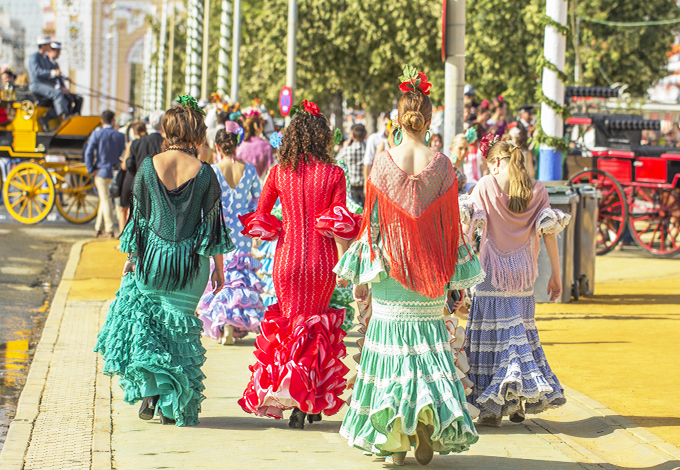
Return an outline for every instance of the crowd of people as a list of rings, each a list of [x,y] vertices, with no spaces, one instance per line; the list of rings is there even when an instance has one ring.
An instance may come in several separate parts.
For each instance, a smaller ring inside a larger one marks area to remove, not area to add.
[[[180,426],[197,425],[204,389],[202,335],[227,345],[251,333],[257,335],[250,379],[239,402],[245,412],[281,420],[289,409],[289,426],[297,430],[347,408],[340,431],[349,444],[369,454],[384,456],[388,464],[404,466],[406,453],[413,449],[416,460],[426,466],[436,453],[463,452],[480,439],[475,426],[500,426],[503,416],[514,422],[565,402],[563,391],[543,352],[534,321],[534,297],[539,239],[543,237],[552,267],[548,290],[554,301],[562,292],[555,235],[569,223],[569,216],[550,207],[545,187],[535,179],[526,143],[531,126],[504,120],[508,108],[501,96],[491,104],[469,102],[468,128],[449,143],[431,130],[433,113],[427,74],[407,68],[397,108],[379,131],[368,136],[364,124],[355,124],[336,156],[332,148],[340,142],[316,104],[303,100],[286,128],[263,137],[268,123],[266,110],[257,105],[242,111],[229,107],[207,116],[192,97],[180,96],[174,108],[151,115],[148,125],[131,125],[137,139],[128,145],[112,132],[113,113],[102,115],[102,127],[87,146],[88,169],[98,174],[98,188],[112,182],[106,166],[122,158],[121,219],[127,220],[120,236],[120,249],[127,254],[121,285],[95,346],[105,359],[104,374],[118,375],[128,404],[141,403],[139,418]],[[351,301],[357,301],[360,338],[355,377],[347,378],[345,333],[353,327]],[[473,295],[466,330],[451,316]],[[113,221],[102,216],[95,227],[103,233],[112,233]],[[451,158],[440,151],[449,144]],[[341,397],[351,387],[351,399]]]

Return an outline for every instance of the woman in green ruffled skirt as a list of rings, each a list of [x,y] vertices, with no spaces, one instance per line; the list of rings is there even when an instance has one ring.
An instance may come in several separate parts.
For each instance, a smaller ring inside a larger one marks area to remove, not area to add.
[[[388,463],[403,465],[407,451],[415,446],[415,459],[422,464],[429,463],[435,451],[444,454],[464,451],[478,439],[466,402],[465,389],[458,378],[448,332],[442,315],[448,289],[464,289],[481,281],[484,277],[478,259],[464,242],[459,229],[458,188],[454,169],[446,155],[431,151],[425,143],[432,113],[427,76],[407,67],[401,88],[405,93],[399,101],[398,133],[395,139],[396,147],[377,156],[368,182],[365,215],[360,235],[334,268],[337,275],[355,284],[354,295],[358,302],[365,303],[368,295],[368,283],[372,284],[372,314],[367,330],[351,401],[340,431],[350,444],[364,451],[388,456]]]
[[[205,350],[201,344],[202,321],[195,316],[195,309],[208,282],[211,255],[219,268],[212,271],[211,282],[215,293],[219,292],[224,284],[222,255],[234,249],[222,219],[221,190],[215,174],[209,165],[196,159],[196,148],[205,140],[206,130],[201,113],[193,100],[182,96],[184,104],[168,111],[162,120],[168,147],[163,153],[145,159],[135,178],[131,216],[121,236],[121,250],[128,254],[121,285],[99,336],[95,350],[103,354],[105,375],[120,375],[119,384],[125,392],[125,401],[130,404],[143,400],[139,413],[141,419],[150,420],[157,413],[162,423],[182,426],[198,424],[204,376],[200,368],[205,361]]]

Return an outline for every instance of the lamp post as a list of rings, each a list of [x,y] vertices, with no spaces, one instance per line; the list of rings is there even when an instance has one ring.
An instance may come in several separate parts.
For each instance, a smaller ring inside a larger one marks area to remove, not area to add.
[[[287,52],[287,64],[286,85],[291,89],[291,102],[294,102],[295,98],[296,78],[296,43],[297,21],[297,0],[289,0],[288,21]],[[291,116],[287,116],[285,121],[287,126],[290,122]]]

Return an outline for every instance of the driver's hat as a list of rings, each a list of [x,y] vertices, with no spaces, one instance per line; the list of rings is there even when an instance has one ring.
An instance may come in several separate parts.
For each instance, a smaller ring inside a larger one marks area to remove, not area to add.
[[[40,37],[39,35],[36,41],[36,44],[39,46],[50,44],[52,41],[51,37],[50,36],[46,36],[42,35]]]
[[[50,46],[51,46],[52,49],[62,49],[62,44],[59,42],[51,42]]]

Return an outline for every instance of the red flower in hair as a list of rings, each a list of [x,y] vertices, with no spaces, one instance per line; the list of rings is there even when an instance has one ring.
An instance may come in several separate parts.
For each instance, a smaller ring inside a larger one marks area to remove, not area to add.
[[[500,138],[494,134],[487,134],[481,139],[479,147],[480,152],[484,159],[487,159],[488,154],[491,147],[493,147],[496,143],[500,142]]]
[[[307,112],[315,116],[319,116],[321,115],[320,110],[317,104],[309,101],[307,100],[303,100],[301,104],[302,108]]]
[[[399,87],[402,92],[407,93],[414,90],[418,87],[425,95],[429,95],[432,84],[427,82],[428,78],[424,72],[419,72],[413,67],[406,65],[404,68],[404,75],[400,76],[401,83]]]

